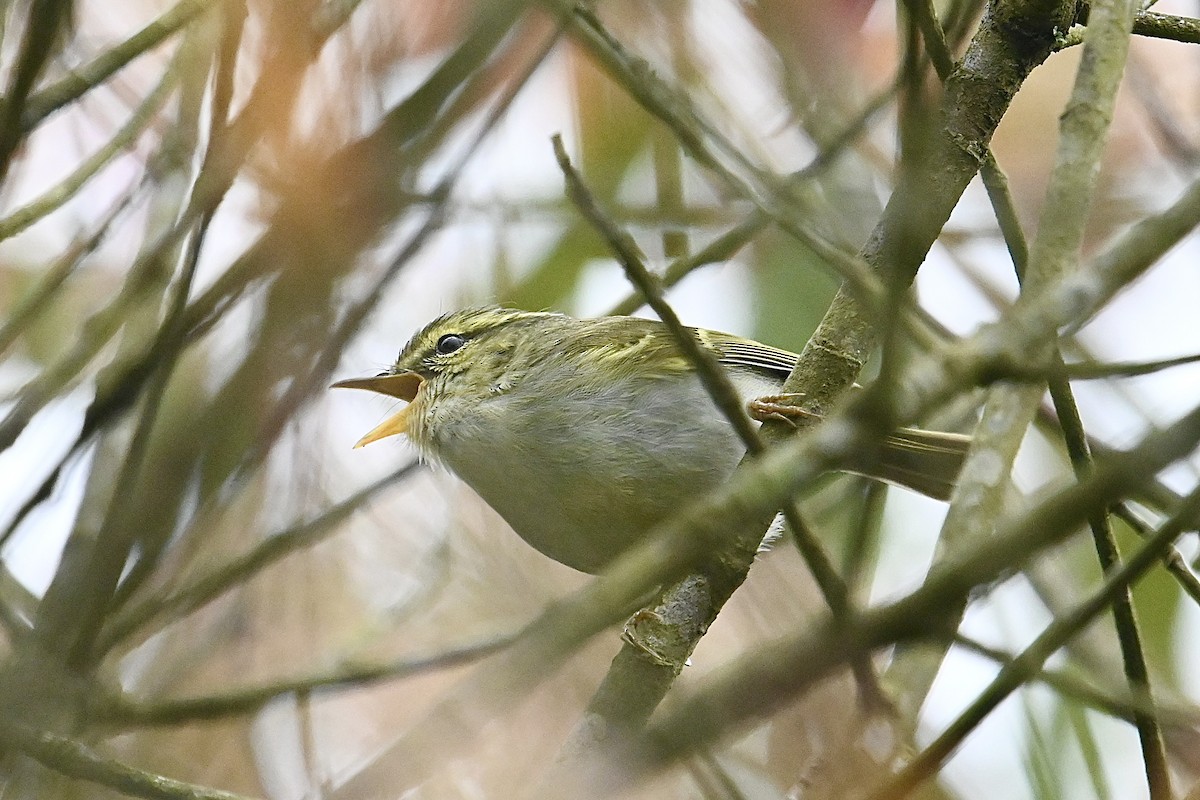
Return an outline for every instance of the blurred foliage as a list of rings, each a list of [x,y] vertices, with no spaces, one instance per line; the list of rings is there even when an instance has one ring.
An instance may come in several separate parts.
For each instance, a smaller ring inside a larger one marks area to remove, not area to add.
[[[1076,78],[1096,66],[1068,46],[1034,70],[1013,103],[941,92],[929,12],[946,20],[952,57],[995,32],[980,0],[931,6],[687,0],[653,3],[188,0],[107,4],[30,0],[5,5],[0,38],[0,781],[5,798],[98,797],[506,797],[555,793],[557,761],[621,643],[612,628],[513,678],[504,672],[539,635],[569,635],[588,610],[578,599],[598,585],[528,550],[474,494],[400,445],[350,453],[349,444],[387,409],[378,398],[326,396],[333,378],[378,371],[421,323],[465,301],[576,311],[610,307],[630,294],[604,241],[563,196],[549,136],[560,132],[598,203],[636,240],[687,323],[728,330],[801,352],[842,286],[869,300],[861,254],[877,253],[885,203],[903,238],[917,235],[926,205],[952,208],[911,292],[906,278],[887,299],[903,319],[896,393],[926,374],[908,365],[1013,310],[1017,282],[995,213],[977,182],[947,194],[944,164],[921,163],[919,141],[897,148],[898,129],[940,132],[958,101],[999,123],[992,150],[1008,179],[1012,217],[1040,238],[1045,228],[1060,119]],[[1152,567],[1133,593],[1151,692],[1129,688],[1129,629],[1120,644],[1110,613],[1078,624],[1052,660],[1019,677],[1016,694],[936,755],[936,740],[1039,633],[1099,589],[1103,576],[1086,536],[989,566],[985,576],[901,631],[843,654],[835,635],[938,585],[931,563],[981,552],[988,539],[939,540],[940,505],[841,474],[805,488],[799,506],[857,606],[834,625],[804,560],[786,537],[763,557],[708,632],[652,722],[664,729],[707,701],[718,718],[660,764],[648,739],[582,781],[594,795],[734,798],[1135,796],[1154,784],[1154,740],[1161,735],[1177,795],[1200,778],[1192,644],[1198,584],[1185,563]],[[1078,211],[1087,229],[1065,272],[1085,275],[1136,223],[1155,222],[1196,177],[1200,132],[1194,22],[1161,7],[1131,18],[1136,32],[1179,37],[1136,40],[1111,125],[1088,140],[1105,152]],[[1196,241],[1180,233],[1158,249],[1179,246],[1114,304],[1062,343],[1069,356],[1099,365],[1195,353]],[[1102,470],[1108,443],[1146,447],[1150,432],[1195,412],[1196,366],[1076,387]],[[978,527],[999,537],[1076,485],[1051,412],[1023,447],[1006,501]],[[1177,469],[1170,482],[1132,477],[1091,513],[1134,515],[1144,531],[1117,525],[1121,552],[1137,552],[1196,487],[1195,469]],[[754,681],[733,707],[717,705],[718,689],[772,665],[781,643],[814,631],[828,638],[779,670],[798,674],[832,652],[836,662],[801,687]],[[950,419],[980,416],[980,385],[1008,375],[998,368],[954,387]],[[869,663],[895,708],[866,703],[847,665]],[[947,642],[946,621],[994,650],[988,658]],[[918,207],[895,212],[893,190],[916,171]],[[901,669],[910,647],[930,657],[911,681]],[[477,687],[522,686],[510,695],[470,694]],[[717,263],[687,261],[719,244]],[[965,149],[981,157],[991,131]],[[984,413],[980,430],[1007,424]]]

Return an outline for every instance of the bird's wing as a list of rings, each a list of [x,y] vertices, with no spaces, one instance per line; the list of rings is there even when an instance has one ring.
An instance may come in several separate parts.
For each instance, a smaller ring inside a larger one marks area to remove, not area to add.
[[[708,330],[697,330],[701,342],[717,356],[719,362],[731,367],[766,373],[779,380],[785,379],[797,363],[798,356],[791,352],[732,335]]]

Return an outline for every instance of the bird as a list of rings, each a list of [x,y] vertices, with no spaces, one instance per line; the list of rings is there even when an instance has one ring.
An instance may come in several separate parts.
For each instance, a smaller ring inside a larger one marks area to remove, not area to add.
[[[661,321],[623,316],[580,319],[563,314],[487,306],[456,310],[434,319],[408,341],[391,367],[378,375],[339,381],[332,386],[368,390],[405,401],[407,405],[363,436],[354,447],[404,433],[425,461],[448,468],[482,497],[530,546],[558,562],[587,573],[597,573],[646,534],[656,524],[727,481],[746,451],[741,439],[705,389],[692,361],[682,354],[672,333]],[[966,435],[906,428],[885,439],[875,460],[855,467],[856,471],[945,500],[950,495],[970,442]],[[697,341],[723,366],[743,402],[755,404],[758,419],[779,414],[785,407],[773,401],[798,358],[796,354],[727,333],[693,328]]]

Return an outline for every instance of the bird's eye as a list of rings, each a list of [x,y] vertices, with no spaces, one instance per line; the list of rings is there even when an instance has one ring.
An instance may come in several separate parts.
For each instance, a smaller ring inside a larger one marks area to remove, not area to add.
[[[463,336],[456,334],[446,334],[439,338],[436,345],[436,352],[440,355],[448,355],[460,349],[465,345],[467,340]]]

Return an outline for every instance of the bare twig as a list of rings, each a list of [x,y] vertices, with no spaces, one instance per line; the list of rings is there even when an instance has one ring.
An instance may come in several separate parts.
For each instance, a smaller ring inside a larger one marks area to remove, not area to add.
[[[130,62],[180,30],[198,15],[216,4],[210,0],[183,0],[121,44],[107,49],[97,58],[30,96],[26,106],[22,124],[27,129],[34,127],[43,119],[102,83]]]
[[[1119,600],[1132,584],[1160,559],[1164,549],[1189,527],[1191,518],[1200,510],[1200,489],[1187,497],[1179,510],[1125,562],[1109,572],[1101,587],[1068,614],[1053,621],[1025,651],[1003,667],[989,687],[891,782],[874,796],[878,800],[904,797],[922,781],[932,775],[938,767],[962,741],[1002,700],[1038,673],[1043,663],[1069,639]],[[1142,702],[1132,711],[1135,723],[1147,717],[1153,718],[1158,712],[1145,691],[1135,694]]]
[[[66,776],[104,786],[126,795],[154,800],[249,800],[244,796],[178,780],[141,770],[101,755],[78,740],[45,731],[40,731],[8,720],[0,722],[0,739],[6,746],[32,758],[48,768]]]
[[[99,702],[93,709],[98,720],[110,725],[128,727],[172,725],[253,713],[275,698],[289,694],[308,694],[321,690],[343,687],[368,685],[384,681],[395,680],[476,662],[509,646],[516,639],[513,633],[440,650],[427,656],[407,656],[388,663],[345,663],[325,673],[204,697],[138,702],[121,698]]]
[[[129,608],[106,625],[96,644],[96,652],[103,653],[144,625],[164,617],[169,621],[186,615],[289,554],[314,543],[338,530],[341,523],[383,490],[404,479],[417,469],[416,463],[409,463],[362,489],[311,520],[275,534],[251,551],[181,586]]]

